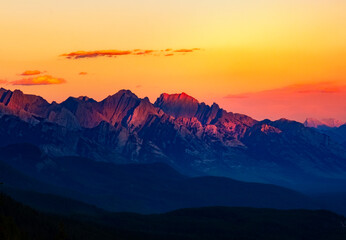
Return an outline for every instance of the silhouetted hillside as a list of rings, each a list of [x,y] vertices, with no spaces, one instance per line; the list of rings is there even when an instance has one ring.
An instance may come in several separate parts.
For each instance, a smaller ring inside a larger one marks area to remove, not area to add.
[[[173,240],[210,240],[226,239],[231,240],[275,240],[279,239],[302,240],[342,240],[346,238],[345,218],[330,212],[324,211],[288,210],[255,209],[249,208],[231,208],[219,207],[192,209],[184,209],[164,214],[154,215],[144,215],[125,213],[107,213],[97,216],[87,216],[63,217],[44,214],[22,205],[1,193],[0,198],[0,239],[13,240],[35,240],[52,239],[79,240],[138,239],[145,239],[156,240],[162,239]]]

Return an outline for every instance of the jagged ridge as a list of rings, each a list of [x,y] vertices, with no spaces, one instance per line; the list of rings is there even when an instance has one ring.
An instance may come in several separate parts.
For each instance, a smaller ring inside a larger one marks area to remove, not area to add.
[[[18,116],[18,120],[4,116],[0,120],[0,125],[5,126],[2,135],[12,139],[11,142],[30,141],[31,136],[37,136],[35,142],[49,154],[61,156],[70,155],[78,155],[103,161],[140,162],[144,163],[160,161],[165,162],[187,174],[206,174],[227,176],[243,180],[275,183],[287,186],[295,185],[295,178],[308,179],[313,184],[320,178],[346,179],[346,154],[345,148],[324,135],[306,127],[302,124],[284,119],[273,122],[268,120],[259,122],[245,115],[227,112],[214,103],[212,107],[200,102],[184,93],[178,94],[162,94],[153,105],[148,98],[141,99],[128,90],[123,90],[98,102],[87,97],[70,98],[59,104],[54,102],[50,104],[41,97],[25,94],[17,90],[13,92],[1,88],[0,93],[0,113]]]

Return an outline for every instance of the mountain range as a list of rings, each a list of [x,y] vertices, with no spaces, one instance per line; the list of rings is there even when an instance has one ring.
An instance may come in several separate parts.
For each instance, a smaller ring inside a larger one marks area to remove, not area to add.
[[[46,156],[57,157],[73,156],[91,159],[100,162],[107,162],[119,164],[146,164],[158,162],[165,163],[186,176],[203,176],[207,175],[227,177],[239,180],[275,184],[299,190],[316,191],[336,191],[344,188],[346,181],[346,147],[326,134],[297,122],[284,119],[273,121],[268,120],[258,121],[246,115],[225,111],[216,104],[207,105],[184,93],[178,94],[163,94],[152,104],[148,98],[139,98],[129,90],[122,90],[99,102],[86,96],[76,98],[70,97],[61,103],[49,102],[39,96],[25,94],[18,90],[12,91],[1,88],[0,93],[0,146],[21,143],[30,143],[39,147]]]

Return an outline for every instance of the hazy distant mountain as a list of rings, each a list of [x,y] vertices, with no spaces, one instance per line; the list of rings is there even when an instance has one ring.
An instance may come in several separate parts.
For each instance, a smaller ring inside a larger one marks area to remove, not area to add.
[[[336,128],[341,126],[345,124],[346,124],[346,122],[339,120],[331,118],[323,119],[319,120],[314,118],[307,118],[304,123],[304,126],[308,127],[319,128]]]
[[[314,128],[320,132],[325,134],[329,136],[332,140],[346,147],[346,123],[342,121],[333,119],[332,118],[328,119],[320,120],[309,118],[303,124],[308,127]]]
[[[10,143],[30,142],[37,145],[50,157],[77,156],[86,157],[99,161],[122,163],[143,163],[164,162],[187,175],[209,175],[226,176],[240,180],[279,184],[299,189],[329,190],[342,187],[346,178],[346,147],[326,135],[293,121],[283,119],[276,121],[257,121],[248,116],[225,111],[216,104],[209,106],[184,93],[180,94],[162,94],[153,105],[147,98],[141,99],[128,90],[123,90],[98,102],[87,97],[69,98],[61,103],[49,103],[40,97],[24,94],[20,91],[12,91],[0,89],[0,144],[4,146]]]

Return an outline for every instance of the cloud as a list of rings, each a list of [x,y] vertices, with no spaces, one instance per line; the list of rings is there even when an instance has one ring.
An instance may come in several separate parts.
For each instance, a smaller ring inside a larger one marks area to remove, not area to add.
[[[181,53],[188,53],[196,51],[201,50],[200,48],[193,48],[191,49],[182,49],[174,50],[174,52]]]
[[[42,73],[41,71],[37,70],[27,70],[25,71],[19,75],[25,76],[38,75]]]
[[[332,94],[337,93],[341,91],[338,87],[332,87],[330,88],[314,89],[307,89],[299,90],[296,92],[300,93],[305,94],[317,93],[321,93]]]
[[[171,53],[169,54],[165,54],[165,56],[173,56],[175,55]]]
[[[297,93],[306,94],[319,93],[332,94],[341,92],[343,86],[339,84],[339,85],[334,82],[317,82],[319,83],[309,84],[301,84],[293,85],[288,88],[292,90],[292,91],[296,91]]]
[[[113,50],[99,50],[95,51],[79,51],[60,55],[69,59],[91,58],[102,56],[108,56],[112,57],[117,56],[128,55],[132,54],[132,51]]]
[[[89,73],[85,72],[80,72],[79,75],[87,75]]]
[[[142,50],[138,51],[136,51],[136,52],[132,54],[134,55],[145,55],[150,54],[156,51],[154,50]]]
[[[10,84],[15,85],[23,85],[27,86],[36,85],[47,85],[58,84],[62,84],[66,82],[64,79],[60,78],[56,78],[49,75],[45,75],[43,76],[39,76],[31,78],[28,78],[17,80],[10,82]]]
[[[282,88],[272,89],[257,92],[253,92],[238,94],[229,94],[223,97],[226,99],[229,98],[240,98],[238,99],[251,97],[255,95],[260,95],[264,94],[269,95],[274,93],[287,94],[293,95],[294,94],[305,94],[309,95],[313,94],[317,95],[322,94],[332,94],[341,93],[345,92],[346,86],[346,85],[331,81],[329,82],[322,82],[302,84],[295,84],[287,86]]]
[[[200,48],[182,49],[176,49],[176,50],[169,48],[161,50],[147,50],[143,49],[123,50],[107,50],[85,51],[79,51],[68,53],[61,54],[60,56],[69,59],[95,58],[98,57],[112,57],[130,55],[136,55],[134,56],[142,55],[163,56],[171,56],[175,55],[172,53],[191,53],[195,51],[201,50]]]
[[[325,88],[320,91],[322,93],[337,93],[341,92],[341,89],[339,88]]]
[[[0,79],[0,84],[7,84],[9,82],[6,80]]]
[[[334,118],[346,120],[346,100],[346,86],[345,81],[318,82],[314,83],[298,84],[291,85],[284,87],[255,92],[251,92],[240,94],[228,94],[218,101],[220,105],[233,112],[237,112],[244,113],[258,119],[263,119],[267,118],[274,119],[278,119],[283,117],[300,121],[304,121],[306,117],[310,116],[316,118]]]

